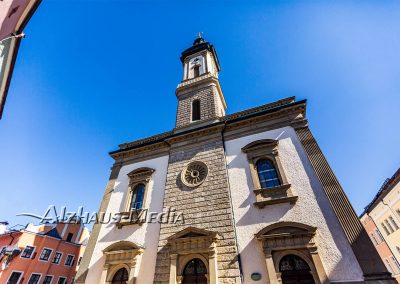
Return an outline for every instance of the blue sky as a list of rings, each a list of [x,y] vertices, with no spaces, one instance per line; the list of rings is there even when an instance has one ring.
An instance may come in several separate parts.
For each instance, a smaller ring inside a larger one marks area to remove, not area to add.
[[[0,123],[0,220],[7,220],[13,224],[24,224],[34,219],[14,216],[21,212],[43,213],[50,204],[74,210],[81,205],[88,211],[97,211],[113,161],[107,154],[119,144],[173,129],[177,103],[174,91],[182,76],[179,53],[191,45],[197,32],[202,31],[205,38],[216,46],[222,68],[220,79],[230,113],[291,96],[308,100],[308,116],[311,128],[328,160],[358,213],[368,204],[386,178],[391,176],[400,165],[399,111],[400,107],[400,4],[396,1],[240,1],[158,1],[58,1],[44,0],[25,30],[27,36],[22,42],[3,117]]]

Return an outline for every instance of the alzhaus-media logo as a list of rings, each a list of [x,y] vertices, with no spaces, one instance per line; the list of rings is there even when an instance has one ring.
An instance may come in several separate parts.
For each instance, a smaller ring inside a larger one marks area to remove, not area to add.
[[[20,213],[15,216],[23,216],[38,219],[40,224],[76,223],[89,224],[115,224],[124,222],[137,223],[167,223],[178,224],[176,223],[184,224],[184,217],[182,212],[178,212],[174,207],[167,207],[161,212],[149,212],[148,209],[137,209],[127,212],[117,212],[113,213],[99,212],[84,212],[84,207],[80,206],[77,211],[67,211],[67,206],[62,206],[58,212],[55,205],[50,205],[44,213],[45,214],[40,215],[32,213]]]

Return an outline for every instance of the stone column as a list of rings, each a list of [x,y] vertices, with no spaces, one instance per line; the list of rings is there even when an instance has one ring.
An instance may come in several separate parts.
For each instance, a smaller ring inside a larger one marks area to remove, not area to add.
[[[217,258],[215,244],[212,249],[209,252],[209,284],[218,284],[218,277],[217,272],[218,268],[217,263]]]
[[[316,284],[320,284],[319,283],[323,284],[327,284],[330,282],[329,281],[325,272],[322,262],[318,253],[317,247],[310,247],[308,248],[312,258],[312,260],[314,264],[317,275]]]
[[[103,269],[101,275],[100,282],[98,283],[103,284],[107,283],[106,281],[109,268],[110,267],[109,264],[105,264],[103,267]]]
[[[176,284],[177,274],[177,254],[170,254],[170,273],[169,284]]]
[[[130,264],[129,276],[128,280],[128,284],[134,284],[136,282],[135,275],[136,258],[135,256],[135,260]]]
[[[266,262],[267,272],[269,280],[269,283],[272,284],[278,283],[278,281],[277,277],[273,260],[272,255],[272,251],[269,249],[265,249],[264,252],[266,258]]]

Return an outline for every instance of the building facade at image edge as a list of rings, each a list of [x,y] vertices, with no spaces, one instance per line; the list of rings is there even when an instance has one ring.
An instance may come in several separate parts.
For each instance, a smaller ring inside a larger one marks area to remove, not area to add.
[[[365,209],[360,218],[361,221],[370,238],[375,246],[382,260],[399,283],[400,283],[400,167],[392,177],[387,179],[371,202]]]
[[[396,283],[384,265],[311,133],[306,118],[306,101],[297,101],[292,97],[229,115],[225,114],[227,106],[218,78],[220,67],[216,51],[213,46],[200,37],[196,39],[191,47],[182,52],[183,79],[176,89],[178,104],[175,128],[171,131],[144,139],[120,145],[119,149],[110,153],[115,160],[99,211],[109,213],[122,212],[123,218],[116,224],[95,224],[76,278],[75,283],[129,283],[144,284],[211,283]],[[133,216],[145,212],[166,212],[164,221],[138,223]]]

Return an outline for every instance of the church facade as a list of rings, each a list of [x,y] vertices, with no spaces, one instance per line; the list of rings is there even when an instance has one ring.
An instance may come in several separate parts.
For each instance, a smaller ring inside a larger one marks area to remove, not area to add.
[[[109,213],[120,212],[121,217],[116,224],[95,224],[76,278],[75,283],[134,283],[138,284],[221,283],[396,283],[386,269],[310,131],[306,117],[306,101],[297,101],[293,97],[232,114],[226,115],[227,104],[218,79],[220,67],[216,51],[213,45],[199,37],[182,55],[183,79],[176,89],[178,104],[175,128],[171,131],[144,139],[120,145],[119,149],[110,153],[115,160],[99,211]]]

